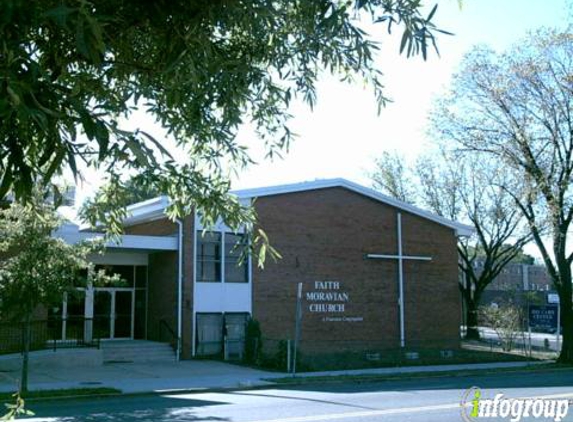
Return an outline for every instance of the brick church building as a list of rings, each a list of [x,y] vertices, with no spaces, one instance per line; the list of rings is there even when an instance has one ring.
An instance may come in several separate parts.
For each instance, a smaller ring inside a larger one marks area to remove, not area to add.
[[[121,286],[87,287],[79,298],[57,310],[64,318],[75,314],[94,319],[94,331],[102,338],[163,340],[167,331],[179,340],[178,356],[183,359],[202,356],[229,356],[241,347],[247,319],[254,317],[261,325],[264,353],[272,353],[277,341],[294,338],[298,288],[301,295],[300,345],[303,353],[317,354],[347,349],[357,350],[414,349],[428,345],[441,348],[458,347],[461,315],[457,263],[456,238],[471,233],[471,227],[450,221],[343,179],[333,179],[237,191],[238,198],[247,202],[254,199],[259,223],[283,258],[275,262],[268,259],[263,269],[257,268],[250,259],[240,264],[237,245],[245,240],[245,232],[234,233],[220,221],[205,234],[196,214],[174,223],[165,216],[168,198],[160,197],[130,206],[121,244],[110,244],[104,256],[93,256],[94,263],[121,275],[124,280]],[[71,243],[94,235],[69,224],[57,234]],[[62,337],[67,337],[63,326]]]

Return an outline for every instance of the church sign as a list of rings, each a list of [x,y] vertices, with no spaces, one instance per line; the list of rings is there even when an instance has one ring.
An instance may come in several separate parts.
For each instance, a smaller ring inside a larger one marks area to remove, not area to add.
[[[349,317],[345,315],[348,310],[347,305],[350,301],[350,294],[342,288],[340,282],[336,281],[315,281],[312,285],[312,290],[305,293],[305,298],[308,305],[307,309],[312,314],[322,314],[322,322],[359,322],[363,321],[363,317]]]

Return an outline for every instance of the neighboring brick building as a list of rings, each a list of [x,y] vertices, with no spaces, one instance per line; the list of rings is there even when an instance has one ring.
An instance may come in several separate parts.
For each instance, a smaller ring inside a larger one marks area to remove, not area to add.
[[[254,199],[259,223],[283,258],[275,262],[268,260],[264,269],[255,268],[250,260],[239,266],[239,249],[234,247],[247,239],[243,233],[233,233],[221,222],[204,234],[199,218],[194,214],[175,224],[165,217],[166,198],[162,197],[131,206],[123,244],[112,247],[99,261],[115,270],[134,265],[130,338],[164,339],[165,329],[181,339],[181,358],[204,355],[232,354],[240,348],[246,320],[251,317],[259,321],[264,338],[277,341],[294,338],[297,285],[302,282],[302,309],[301,344],[305,353],[326,353],[347,348],[369,350],[431,347],[450,348],[458,346],[461,314],[457,264],[456,237],[470,234],[472,228],[442,218],[342,179],[335,179],[274,187],[237,191],[239,199],[247,202]],[[113,315],[119,293],[130,289],[110,288]],[[86,294],[86,303],[93,300],[92,308],[97,309],[98,294]],[[145,283],[137,281],[138,267],[146,268]],[[137,288],[146,290],[137,296]],[[400,310],[401,296],[405,306]],[[114,324],[114,314],[109,323]]]
[[[554,290],[550,276],[547,272],[546,267],[542,265],[516,264],[511,263],[507,265],[497,277],[488,285],[483,294],[481,304],[484,305],[509,301],[520,304],[525,304],[535,298],[543,303],[545,300],[547,293]],[[476,265],[479,270],[480,262],[477,262]],[[529,292],[529,296],[524,294]]]

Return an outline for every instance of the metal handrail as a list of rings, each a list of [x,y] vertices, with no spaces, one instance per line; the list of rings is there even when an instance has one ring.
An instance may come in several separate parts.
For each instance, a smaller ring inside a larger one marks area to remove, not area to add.
[[[177,350],[179,343],[179,339],[177,335],[165,319],[159,319],[159,340],[163,342],[164,336],[164,329],[169,335],[169,339],[166,341],[170,344],[174,351],[178,351]]]

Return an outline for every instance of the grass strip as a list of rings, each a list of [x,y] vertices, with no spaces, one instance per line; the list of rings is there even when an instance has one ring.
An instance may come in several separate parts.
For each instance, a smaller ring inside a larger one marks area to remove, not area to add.
[[[121,394],[122,391],[114,388],[102,387],[96,387],[92,388],[73,388],[63,389],[41,390],[30,391],[22,396],[25,400],[58,398],[65,397],[84,397],[104,395],[110,395]],[[15,393],[0,393],[0,402],[10,402],[14,399],[13,394]]]
[[[389,374],[356,374],[338,375],[310,376],[298,375],[294,377],[268,378],[263,380],[266,381],[281,384],[306,384],[329,383],[360,382],[371,382],[393,380],[401,380],[425,378],[448,377],[460,377],[476,375],[481,375],[504,372],[548,372],[566,370],[573,370],[572,366],[553,363],[538,364],[522,367],[499,368],[479,369],[467,369],[455,371],[447,371],[449,370],[426,372],[409,372]]]

